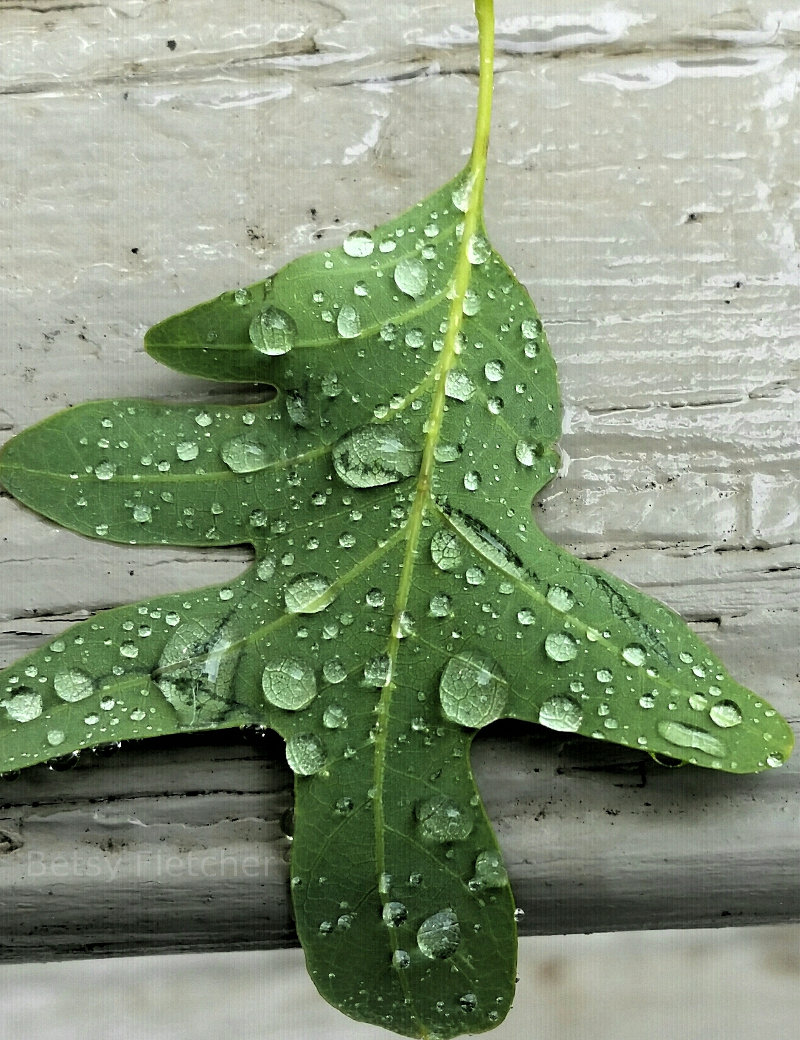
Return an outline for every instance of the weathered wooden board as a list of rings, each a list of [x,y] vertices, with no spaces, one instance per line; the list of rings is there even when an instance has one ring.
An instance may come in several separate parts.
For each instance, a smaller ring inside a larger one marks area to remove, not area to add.
[[[565,410],[562,473],[534,505],[548,535],[663,599],[692,622],[737,675],[797,722],[800,630],[800,207],[800,14],[770,0],[639,0],[553,4],[498,0],[498,71],[487,219],[493,239],[538,303],[560,368]],[[158,368],[140,350],[143,329],[171,312],[268,273],[308,248],[331,244],[412,204],[457,171],[468,152],[475,99],[475,37],[469,0],[380,5],[366,1],[114,0],[108,3],[21,0],[0,7],[0,244],[1,367],[0,436],[5,437],[60,408],[89,398],[136,395],[183,400],[243,398],[242,389],[207,385]],[[37,768],[2,787],[0,878],[4,958],[256,946],[290,941],[280,816],[291,800],[278,742],[257,750],[231,739],[133,748],[64,775]],[[476,768],[504,845],[527,932],[784,920],[798,917],[798,767],[752,779],[646,769],[643,789],[635,756],[551,739],[523,726],[476,744]],[[106,546],[63,532],[0,496],[0,663],[4,664],[94,609],[234,575],[248,554]]]

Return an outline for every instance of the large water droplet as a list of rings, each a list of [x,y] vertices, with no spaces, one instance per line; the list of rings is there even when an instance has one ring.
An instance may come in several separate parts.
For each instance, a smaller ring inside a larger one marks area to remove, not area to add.
[[[390,901],[383,905],[382,913],[382,917],[385,924],[391,927],[398,927],[407,919],[408,913],[406,906],[402,902],[396,901]]]
[[[493,850],[486,850],[478,854],[475,864],[475,879],[482,888],[499,888],[505,886],[508,880],[507,873],[501,855]]]
[[[364,684],[371,687],[382,688],[387,686],[391,679],[392,670],[391,661],[388,655],[378,655],[367,662],[364,667]]]
[[[553,585],[548,589],[547,596],[548,603],[555,609],[562,613],[570,610],[574,605],[574,597],[571,591],[564,587],[557,585]]]
[[[467,244],[467,257],[470,263],[474,265],[479,265],[484,263],[491,255],[491,248],[486,238],[479,234],[474,234],[469,240]]]
[[[466,651],[449,659],[440,679],[439,691],[442,710],[447,718],[463,726],[479,728],[500,717],[507,699],[507,684],[497,663],[472,651]]]
[[[247,438],[240,436],[227,441],[220,450],[220,454],[225,464],[235,473],[245,473],[257,471],[265,468],[271,463],[266,446]]]
[[[473,828],[472,814],[465,810],[454,801],[442,796],[438,796],[420,803],[416,808],[415,813],[420,831],[424,838],[440,842],[462,841],[468,837]]]
[[[741,724],[743,717],[738,705],[728,699],[716,703],[710,708],[709,713],[710,717],[715,724],[723,728],[728,728]]]
[[[455,400],[465,402],[471,399],[475,392],[475,386],[467,373],[459,369],[451,369],[447,374],[445,378],[445,392],[447,396]]]
[[[337,729],[346,727],[348,722],[348,715],[340,705],[333,704],[326,707],[323,713],[322,720],[325,727],[331,729]]]
[[[190,461],[198,457],[199,451],[198,443],[186,441],[179,443],[176,447],[176,456],[182,461]]]
[[[717,757],[723,757],[726,751],[724,743],[704,730],[675,721],[663,721],[658,723],[657,728],[660,735],[673,745],[683,748],[692,748]]]
[[[626,662],[634,666],[640,666],[644,664],[646,659],[646,653],[643,647],[637,644],[632,644],[623,648],[621,655]]]
[[[256,566],[256,575],[259,580],[266,581],[272,577],[276,568],[276,560],[274,556],[268,555],[259,560]]]
[[[319,740],[312,733],[302,733],[291,737],[286,743],[286,758],[291,769],[298,775],[309,776],[315,774],[321,770],[325,763],[325,752]]]
[[[402,480],[418,471],[422,452],[403,441],[389,426],[367,425],[348,433],[334,446],[332,455],[334,468],[340,479],[350,486],[360,488],[381,486]]]
[[[10,719],[23,723],[38,718],[42,713],[42,699],[40,695],[24,688],[20,688],[13,696],[0,702],[7,712]]]
[[[317,613],[323,610],[335,599],[336,593],[332,590],[330,581],[318,574],[309,573],[298,575],[286,588],[284,594],[285,603],[287,612],[293,614],[310,614]]]
[[[278,356],[288,353],[292,348],[295,342],[297,334],[297,326],[294,320],[290,315],[276,307],[270,306],[255,315],[249,327],[249,336],[254,347],[261,353],[272,356]]]
[[[103,460],[94,468],[94,472],[97,478],[101,480],[108,480],[112,478],[115,472],[115,466],[107,460]]]
[[[347,671],[345,666],[340,658],[336,657],[326,661],[322,667],[322,673],[325,680],[331,684],[338,684],[344,681],[347,676]]]
[[[361,230],[356,230],[349,234],[343,243],[342,248],[347,255],[354,258],[364,258],[370,256],[374,249],[374,242],[371,236],[367,231]]]
[[[228,619],[218,623],[213,618],[201,619],[191,619],[178,625],[164,647],[153,678],[167,700],[175,709],[182,724],[187,725],[217,722],[229,709],[229,698],[242,646],[236,644],[235,626]]]
[[[457,568],[462,560],[457,536],[451,531],[440,530],[435,532],[431,540],[430,547],[431,557],[435,565],[442,571],[451,571]]]
[[[446,959],[454,954],[460,942],[461,936],[459,923],[456,914],[449,908],[432,915],[423,922],[417,933],[417,944],[421,953],[431,959]]]
[[[424,263],[416,257],[406,257],[399,261],[394,272],[394,282],[403,293],[416,299],[424,294],[428,283],[428,272]]]
[[[575,700],[565,695],[551,697],[542,704],[539,713],[539,723],[551,729],[566,732],[575,732],[579,729],[583,717],[581,708]]]
[[[574,638],[565,632],[556,632],[548,634],[545,640],[545,651],[548,657],[557,662],[565,662],[574,659],[577,655],[578,651],[578,647]]]
[[[94,691],[94,685],[90,676],[76,668],[56,673],[53,682],[56,694],[63,700],[69,702],[77,702],[90,696]]]
[[[536,463],[539,449],[537,444],[524,440],[520,440],[516,442],[515,451],[515,456],[520,464],[527,467],[533,467]]]
[[[340,336],[345,339],[352,339],[358,337],[361,331],[361,322],[360,317],[356,309],[351,305],[343,305],[340,310],[337,317],[337,330]]]
[[[267,700],[276,707],[286,710],[300,710],[312,702],[317,693],[316,681],[313,670],[309,665],[294,659],[283,658],[267,663],[262,673],[262,689]]]

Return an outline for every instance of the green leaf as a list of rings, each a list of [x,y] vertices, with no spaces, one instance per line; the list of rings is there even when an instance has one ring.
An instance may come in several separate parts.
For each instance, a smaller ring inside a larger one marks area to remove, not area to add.
[[[531,520],[530,499],[556,472],[560,411],[554,363],[533,303],[486,238],[467,170],[395,221],[348,237],[342,248],[299,258],[266,282],[226,294],[155,326],[144,341],[152,356],[182,371],[217,379],[254,380],[276,386],[274,398],[250,407],[173,407],[135,400],[90,403],[54,416],[12,439],[0,456],[0,480],[20,501],[81,534],[129,543],[253,545],[256,562],[235,582],[99,613],[0,674],[4,771],[99,743],[171,732],[260,724],[281,733],[296,777],[296,819],[291,872],[297,926],[313,979],[325,997],[351,1016],[412,1036],[445,1037],[492,1028],[511,1006],[515,965],[514,903],[497,845],[470,771],[469,748],[477,729],[509,716],[722,770],[747,773],[782,763],[792,746],[789,728],[763,700],[739,685],[676,614],[550,543]]]

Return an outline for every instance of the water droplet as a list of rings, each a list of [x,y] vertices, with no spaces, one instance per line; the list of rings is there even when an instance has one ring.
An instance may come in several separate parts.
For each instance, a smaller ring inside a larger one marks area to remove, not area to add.
[[[582,710],[576,701],[565,695],[551,697],[542,704],[539,713],[539,723],[551,729],[566,732],[577,732],[582,722]]]
[[[435,565],[441,570],[446,572],[456,569],[461,561],[460,549],[457,536],[451,531],[440,530],[435,532],[431,540],[430,547],[431,557]]]
[[[271,356],[279,356],[288,353],[292,348],[295,342],[297,334],[297,326],[294,320],[290,315],[276,307],[270,306],[255,315],[249,327],[249,336],[254,347],[261,353]]]
[[[197,414],[194,420],[197,425],[203,428],[210,426],[213,420],[207,412],[203,411]]]
[[[267,700],[276,707],[286,710],[300,710],[312,702],[317,693],[316,681],[313,670],[309,665],[294,659],[283,658],[275,661],[268,662],[264,668],[262,676],[262,690]]]
[[[522,609],[517,614],[517,620],[520,625],[527,626],[535,624],[535,615],[531,609]]]
[[[416,257],[405,257],[398,262],[394,272],[394,282],[403,293],[416,299],[424,294],[428,283],[428,272],[424,263]]]
[[[256,471],[266,468],[271,462],[265,446],[245,437],[236,437],[223,444],[220,454],[225,464],[235,473],[247,473]]]
[[[10,719],[23,723],[38,718],[42,713],[42,699],[40,695],[23,687],[18,689],[11,697],[0,702],[7,712]]]
[[[484,372],[486,379],[490,382],[499,382],[503,377],[505,369],[502,361],[496,359],[486,363],[484,367]]]
[[[364,667],[364,675],[363,680],[364,684],[371,687],[382,688],[387,686],[391,679],[392,670],[391,661],[388,655],[378,655],[367,662]]]
[[[374,242],[371,236],[367,231],[361,230],[356,230],[351,233],[345,238],[342,248],[347,255],[354,258],[364,258],[371,255],[374,249]]]
[[[396,949],[392,955],[392,966],[396,969],[406,969],[410,966],[411,958],[407,951],[400,949]]]
[[[474,316],[481,310],[481,299],[478,293],[472,289],[467,289],[464,294],[462,308],[464,315],[469,317]]]
[[[292,736],[286,743],[286,758],[291,769],[298,775],[308,776],[318,773],[323,767],[325,763],[325,752],[320,742],[312,733],[303,733]]]
[[[120,646],[119,651],[122,656],[131,659],[138,657],[139,649],[135,643],[130,641],[125,641]]]
[[[358,337],[361,331],[361,322],[359,314],[353,306],[348,304],[342,306],[337,317],[337,330],[340,336],[345,339],[352,339]]]
[[[471,236],[467,245],[467,257],[470,263],[474,265],[479,265],[484,263],[491,255],[491,248],[486,238],[478,233]]]
[[[256,575],[259,580],[266,581],[272,577],[276,569],[276,560],[274,556],[268,555],[259,560],[256,566]]]
[[[456,444],[438,442],[434,450],[434,456],[437,463],[448,463],[457,461],[461,454],[462,449]]]
[[[482,585],[485,580],[485,573],[480,567],[468,567],[465,573],[465,577],[468,584],[475,586]]]
[[[165,616],[166,623],[177,627],[165,645],[153,677],[166,699],[175,709],[181,723],[187,725],[219,721],[229,709],[228,699],[241,651],[232,622],[226,619],[215,623],[213,618],[188,620],[181,625],[178,613],[170,612]]]
[[[541,321],[537,318],[528,318],[521,322],[520,328],[523,338],[529,341],[534,341],[541,335],[542,329]]]
[[[340,658],[336,657],[325,662],[322,667],[322,673],[325,680],[331,684],[338,684],[344,681],[347,676],[347,670]]]
[[[715,724],[723,728],[729,728],[741,724],[743,717],[738,705],[727,699],[714,704],[711,708],[709,712],[710,717]]]
[[[332,591],[331,584],[327,579],[318,574],[308,573],[297,576],[286,588],[284,594],[285,603],[287,612],[291,614],[310,614],[317,613],[325,609],[335,598],[336,592]]]
[[[199,451],[199,447],[196,443],[187,441],[179,443],[176,447],[176,454],[179,459],[183,461],[189,461],[197,458]]]
[[[538,445],[524,440],[520,440],[516,442],[515,451],[515,456],[520,464],[527,467],[531,467],[535,465],[537,459]]]
[[[606,669],[599,669],[596,673],[596,677],[599,683],[607,684],[611,682],[613,678],[613,674],[610,670]]]
[[[244,306],[251,302],[251,292],[246,288],[237,288],[233,293],[233,299],[235,304],[239,306]]]
[[[776,752],[768,755],[767,754],[766,761],[767,766],[771,768],[776,768],[782,766],[785,760],[783,754]]]
[[[545,640],[545,651],[548,657],[557,662],[565,662],[574,659],[577,655],[578,651],[578,647],[574,638],[565,632],[557,632],[548,634]]]
[[[626,647],[622,650],[621,655],[625,661],[633,666],[639,666],[643,665],[646,659],[646,653],[643,647],[637,644],[633,644]]]
[[[684,748],[692,748],[717,757],[723,757],[726,749],[723,742],[701,729],[678,722],[672,721],[663,721],[658,723],[657,728],[660,735],[673,745]]]
[[[340,479],[350,486],[360,488],[381,486],[405,479],[418,471],[421,459],[421,451],[405,443],[389,426],[367,425],[347,434],[334,446],[332,455],[334,468]]]
[[[507,687],[500,668],[495,662],[472,651],[466,651],[449,659],[440,679],[439,692],[443,712],[448,719],[466,727],[481,727],[500,717],[507,699]]]
[[[446,959],[454,954],[460,942],[461,937],[459,924],[456,914],[450,909],[446,909],[434,914],[425,920],[417,931],[417,944],[421,953],[431,959]]]
[[[466,490],[471,491],[476,491],[480,485],[481,481],[481,475],[476,471],[469,471],[463,475],[463,483]]]
[[[463,1011],[470,1013],[476,1009],[478,1005],[478,999],[475,993],[469,992],[459,996],[459,1004]]]
[[[140,523],[147,523],[151,521],[152,517],[152,510],[150,506],[141,504],[136,504],[133,509],[132,514],[134,520]]]
[[[445,392],[447,396],[455,400],[465,402],[471,399],[475,392],[475,386],[467,373],[459,369],[451,369],[447,374],[445,378]]]
[[[504,887],[508,881],[507,873],[501,855],[493,850],[486,850],[478,854],[475,864],[475,879],[483,888],[497,888]]]
[[[398,927],[407,919],[408,913],[406,906],[402,902],[396,901],[390,901],[383,905],[382,914],[383,921],[386,925],[392,927]]]
[[[116,469],[115,465],[107,460],[103,460],[94,468],[94,472],[97,478],[101,480],[108,480],[112,478]]]
[[[90,696],[94,691],[93,681],[89,675],[77,669],[71,669],[57,673],[54,677],[53,683],[57,696],[63,700],[71,703],[80,701]]]
[[[419,328],[413,328],[406,333],[404,338],[406,345],[413,349],[419,349],[424,345],[425,339],[423,331]]]
[[[65,734],[62,730],[52,729],[47,732],[47,741],[52,746],[57,746],[63,743],[65,739]]]
[[[547,596],[548,603],[555,609],[562,613],[570,610],[574,605],[574,596],[570,590],[561,586],[553,585],[548,589]]]
[[[436,796],[417,805],[415,812],[420,831],[424,838],[440,842],[462,841],[468,837],[473,828],[473,819],[471,814],[452,800],[442,796]]]
[[[525,572],[521,562],[511,549],[482,524],[473,518],[452,510],[448,515],[449,522],[469,545],[504,574],[516,578],[525,578]]]
[[[346,727],[348,722],[348,718],[347,714],[341,706],[333,704],[325,708],[322,719],[324,725],[330,729],[337,729]]]
[[[449,596],[442,594],[437,594],[431,597],[429,605],[429,613],[431,617],[442,618],[450,616],[451,612],[451,602]]]

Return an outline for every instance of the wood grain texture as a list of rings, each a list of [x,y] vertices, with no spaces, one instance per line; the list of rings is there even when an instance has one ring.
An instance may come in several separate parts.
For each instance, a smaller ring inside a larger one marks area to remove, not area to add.
[[[800,186],[800,14],[770,0],[640,0],[552,4],[497,0],[499,58],[486,219],[494,242],[538,302],[559,367],[565,407],[562,472],[533,505],[548,535],[681,611],[742,682],[760,691],[799,727],[800,425]],[[90,398],[138,395],[181,401],[246,399],[241,389],[208,385],[159,368],[140,350],[143,329],[171,313],[271,272],[304,250],[338,243],[348,231],[386,219],[433,190],[460,167],[469,148],[477,78],[470,0],[379,6],[364,0],[100,2],[21,1],[0,7],[0,125],[4,126],[0,210],[0,313],[3,327],[0,437],[7,437],[58,409]],[[285,887],[288,844],[277,824],[291,797],[279,741],[255,749],[233,734],[208,742],[178,740],[134,747],[62,774],[36,767],[0,789],[0,958],[13,959],[179,949],[246,948],[292,942]],[[473,761],[508,860],[526,932],[764,922],[798,918],[798,765],[752,779],[660,770],[629,753],[548,737],[519,725],[478,740]],[[0,665],[99,608],[229,578],[243,568],[248,553],[109,546],[63,532],[0,495]]]

